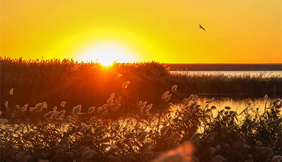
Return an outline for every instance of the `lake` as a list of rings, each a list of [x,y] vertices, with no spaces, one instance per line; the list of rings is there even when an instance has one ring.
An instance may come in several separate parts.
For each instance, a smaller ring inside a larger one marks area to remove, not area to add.
[[[249,98],[239,99],[227,97],[221,97],[211,96],[214,97],[215,98],[213,102],[209,105],[211,106],[213,105],[217,107],[217,110],[222,110],[226,106],[230,106],[231,110],[239,112],[243,111],[246,107],[259,108],[260,112],[264,110],[266,101],[267,101],[269,105],[269,102],[275,100],[273,99],[265,99],[263,95],[261,98]],[[282,77],[282,71],[171,71],[170,70],[171,74],[192,75],[214,75],[235,76],[246,76],[250,75],[252,77],[261,76],[265,78],[274,77]],[[210,100],[211,97],[210,98],[201,96],[199,96],[198,100],[198,104],[203,105],[204,105],[206,101]],[[175,107],[176,109],[180,106],[176,107],[178,106]],[[251,105],[248,104],[250,103]]]
[[[269,77],[282,77],[282,71],[170,71],[171,74],[191,75],[217,75],[234,76],[245,76],[250,75],[252,77],[258,76]]]
[[[216,110],[213,110],[213,115],[217,115],[217,111],[223,110],[226,106],[232,107],[231,108],[232,111],[236,111],[238,114],[242,112],[244,109],[248,107],[255,110],[256,109],[258,108],[260,113],[264,112],[265,107],[269,107],[270,105],[274,100],[279,99],[279,98],[272,99],[268,98],[260,97],[262,98],[250,98],[240,99],[232,98],[218,97],[214,97],[214,101],[213,102],[209,104],[209,108],[214,105],[216,108]],[[199,97],[197,101],[197,104],[204,106],[206,103],[206,101],[208,101],[213,97]],[[181,104],[179,104],[172,107],[172,108],[174,111],[180,108],[181,106]]]

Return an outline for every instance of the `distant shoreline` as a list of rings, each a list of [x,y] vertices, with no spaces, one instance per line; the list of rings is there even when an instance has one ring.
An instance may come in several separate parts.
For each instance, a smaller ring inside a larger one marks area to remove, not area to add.
[[[280,64],[163,64],[170,69],[169,70],[171,71],[214,71],[278,71],[282,70],[282,63]]]

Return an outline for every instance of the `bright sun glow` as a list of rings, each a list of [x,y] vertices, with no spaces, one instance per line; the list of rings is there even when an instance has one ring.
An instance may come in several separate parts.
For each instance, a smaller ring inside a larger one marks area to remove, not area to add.
[[[94,45],[79,53],[80,60],[83,61],[95,61],[99,62],[103,65],[110,65],[114,62],[116,61],[119,62],[134,62],[133,56],[134,54],[128,50],[124,48],[120,45],[112,43],[106,42],[107,43],[102,43],[94,44]]]

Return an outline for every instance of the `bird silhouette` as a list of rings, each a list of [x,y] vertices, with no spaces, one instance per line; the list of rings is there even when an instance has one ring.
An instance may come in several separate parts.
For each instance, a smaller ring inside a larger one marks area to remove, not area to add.
[[[203,28],[199,23],[199,28],[204,30],[205,32],[205,28]]]

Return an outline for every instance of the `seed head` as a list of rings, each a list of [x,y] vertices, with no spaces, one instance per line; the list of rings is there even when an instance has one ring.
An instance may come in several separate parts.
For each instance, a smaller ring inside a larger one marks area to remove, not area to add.
[[[80,130],[80,132],[85,133],[86,133],[86,132],[89,127],[85,125],[86,126],[83,126]]]
[[[110,98],[114,98],[115,97],[115,93],[112,93],[110,97]]]
[[[88,114],[90,114],[94,112],[95,108],[95,106],[91,106],[93,107],[89,107],[88,110]]]
[[[210,147],[209,149],[209,153],[213,155],[216,151],[217,150],[213,147]]]
[[[221,146],[219,145],[218,145],[215,147],[217,151],[219,151]]]
[[[119,104],[122,98],[122,96],[118,96],[120,97],[116,98],[115,103],[118,104]]]
[[[14,88],[12,88],[11,90],[10,88],[9,94],[12,95],[13,95],[13,92]]]
[[[277,123],[275,122],[277,121],[271,121],[267,123],[267,126],[271,126]]]
[[[164,100],[168,97],[169,91],[166,91],[162,96],[163,101]]]
[[[194,95],[192,95],[194,94],[190,95],[188,99],[189,101],[194,99]]]
[[[146,108],[145,113],[146,115],[150,115],[148,108],[147,110]]]
[[[99,132],[103,130],[103,129],[107,129],[106,128],[104,125],[100,125],[95,128],[95,132]]]
[[[262,142],[260,141],[256,141],[256,145],[261,146],[262,144]]]
[[[28,104],[25,104],[21,109],[23,112],[27,110]]]
[[[122,84],[122,88],[127,89],[127,88],[130,83],[130,81],[127,81]]]
[[[184,98],[183,101],[184,103],[190,101],[186,98]]]
[[[141,143],[142,142],[146,139],[147,133],[143,133],[145,134],[140,135],[138,139]]]
[[[173,94],[171,94],[167,95],[167,98],[163,100],[165,101],[163,102],[168,102],[170,99],[172,95]]]
[[[178,141],[179,137],[180,139],[180,134],[178,132],[174,132],[176,133],[173,133],[172,138],[174,141]]]
[[[67,110],[61,110],[61,111],[55,114],[55,119],[59,120],[62,119],[66,111]]]
[[[170,128],[170,126],[164,126],[163,128],[162,126],[161,133],[163,135],[167,134],[166,133]]]
[[[90,150],[89,146],[81,146],[77,151],[76,149],[76,153],[79,155],[81,155],[85,153],[85,152]]]
[[[205,138],[205,140],[209,140],[215,137],[215,135],[219,134],[216,132],[211,132],[213,133],[209,133]]]
[[[184,108],[185,107],[189,105],[189,102],[185,102],[184,104]]]
[[[36,112],[40,112],[44,109],[42,108],[47,108],[47,103],[45,102],[41,102],[43,103],[37,103],[39,104],[35,105],[34,110]]]
[[[61,107],[65,107],[66,103],[65,101],[62,101],[60,105]]]
[[[142,107],[143,106],[143,102],[141,101],[139,101],[139,106]]]
[[[77,105],[77,106],[73,108],[73,114],[80,114],[81,110],[82,105],[81,107],[81,105]]]
[[[280,155],[275,155],[277,156],[273,156],[272,161],[273,162],[281,162],[282,160],[282,156]]]
[[[121,76],[122,78],[122,74],[118,74],[117,77],[118,80]]]
[[[257,128],[260,124],[259,122],[254,122],[256,123],[252,123],[250,128],[253,129]]]
[[[44,115],[46,117],[44,118],[50,119],[54,118],[52,117],[58,112],[54,111],[51,111],[49,112]]]
[[[108,115],[108,110],[106,110],[101,114],[105,116]]]
[[[228,132],[229,131],[233,130],[236,126],[237,125],[231,125],[227,127]]]
[[[96,154],[97,154],[97,152],[93,150],[87,150],[89,151],[85,151],[81,157],[82,159],[86,159],[90,158]]]
[[[171,102],[168,103],[169,106],[173,106],[173,103]]]
[[[112,106],[114,101],[113,98],[109,98],[107,101],[107,104],[110,106]]]
[[[228,161],[222,156],[218,155],[212,159],[212,162],[221,162]]]
[[[9,104],[7,100],[4,105],[5,105],[6,108],[10,107],[9,106]]]
[[[105,110],[107,108],[108,104],[104,104],[103,106],[102,104],[102,110]]]
[[[0,124],[4,124],[8,122],[9,120],[4,118],[0,118]]]
[[[92,122],[97,118],[93,116],[90,120]]]
[[[249,145],[245,144],[243,146],[244,149],[250,149],[251,147]]]
[[[152,108],[153,104],[152,103],[150,104],[146,107],[146,110],[150,110]]]
[[[175,86],[172,86],[171,90],[172,92],[176,92],[177,90],[177,85],[173,85]]]
[[[124,136],[127,138],[134,138],[135,133],[133,132],[128,132],[130,133],[126,133]]]
[[[193,156],[192,159],[192,161],[190,162],[199,162],[200,161],[197,157]]]
[[[191,140],[195,141],[201,136],[203,135],[200,133],[195,132],[190,139]]]

